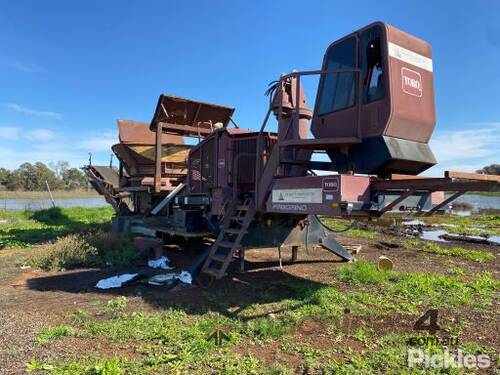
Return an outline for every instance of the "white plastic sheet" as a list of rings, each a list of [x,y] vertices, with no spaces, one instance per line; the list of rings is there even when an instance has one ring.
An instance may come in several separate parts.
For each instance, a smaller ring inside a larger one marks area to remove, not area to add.
[[[192,276],[189,272],[185,271],[183,271],[176,277],[183,283],[188,284],[192,284]]]
[[[118,288],[128,281],[132,280],[134,278],[139,275],[136,273],[134,274],[123,274],[100,280],[96,285],[97,288],[102,289]]]
[[[169,266],[170,260],[165,256],[163,256],[157,259],[153,259],[148,261],[148,267],[158,269],[156,268],[168,270],[173,268]]]

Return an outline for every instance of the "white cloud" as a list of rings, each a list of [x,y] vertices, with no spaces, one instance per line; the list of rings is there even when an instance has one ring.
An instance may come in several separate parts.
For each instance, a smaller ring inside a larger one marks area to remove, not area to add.
[[[106,151],[111,152],[111,146],[118,143],[118,136],[116,132],[109,131],[105,131],[99,136],[91,136],[82,140],[75,145],[79,149],[85,150],[89,152],[102,152]]]
[[[12,170],[17,168],[21,164],[25,162],[35,163],[39,161],[48,165],[51,162],[56,162],[60,160],[68,161],[72,167],[79,167],[86,163],[88,156],[83,153],[74,152],[69,148],[60,147],[49,150],[32,148],[25,150],[20,150],[16,148],[8,147],[0,147],[0,167],[8,168]]]
[[[7,103],[6,106],[15,111],[21,113],[32,116],[39,117],[53,118],[54,119],[59,120],[62,118],[62,114],[57,112],[38,110],[33,109],[14,103]]]
[[[436,131],[430,142],[430,146],[436,157],[438,164],[424,173],[426,175],[442,175],[445,170],[455,170],[468,172],[472,172],[486,165],[494,163],[500,163],[500,123],[482,123],[477,124],[469,124],[467,130],[443,131]]]
[[[17,140],[19,137],[20,129],[16,127],[8,126],[2,126],[4,127],[0,127],[0,139],[9,140]]]
[[[89,153],[92,152],[92,160],[95,165],[108,165],[111,151],[111,145],[118,143],[118,136],[116,131],[106,130],[101,135],[80,133],[74,133],[70,136],[64,137],[55,133],[52,130],[40,128],[27,131],[23,133],[19,132],[16,142],[10,142],[0,139],[0,167],[8,168],[12,170],[17,168],[21,164],[25,162],[34,163],[38,161],[45,163],[47,165],[52,162],[63,161],[68,161],[72,167],[80,167],[88,163]],[[12,131],[11,135],[16,133]]]
[[[22,62],[15,60],[7,59],[6,61],[4,58],[3,63],[13,69],[26,73],[37,73],[42,71],[41,67],[38,66],[34,64]]]
[[[25,136],[28,140],[32,141],[41,142],[47,142],[53,140],[55,136],[54,132],[48,129],[35,129],[33,130],[27,130]]]
[[[15,69],[26,73],[36,73],[41,71],[41,68],[33,64],[29,64],[13,61],[9,63],[9,67],[10,66]]]

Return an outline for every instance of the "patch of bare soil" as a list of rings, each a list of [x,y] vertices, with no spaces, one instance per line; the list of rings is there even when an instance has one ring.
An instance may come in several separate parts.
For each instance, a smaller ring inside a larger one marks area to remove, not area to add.
[[[281,268],[277,249],[250,250],[246,252],[246,273],[238,273],[238,262],[234,262],[226,278],[215,281],[209,290],[198,287],[181,287],[168,291],[164,288],[145,285],[131,285],[117,290],[101,291],[94,289],[95,283],[100,279],[124,272],[148,272],[143,268],[123,268],[91,269],[52,273],[35,270],[24,270],[12,268],[0,268],[0,374],[23,374],[26,362],[35,357],[40,360],[66,357],[70,358],[94,351],[115,354],[134,355],[137,348],[133,342],[108,349],[104,341],[66,338],[43,346],[37,346],[34,342],[36,334],[42,327],[66,321],[69,314],[78,309],[92,309],[100,302],[104,302],[118,295],[127,295],[134,310],[152,310],[174,305],[184,309],[189,313],[203,313],[209,310],[232,316],[254,303],[274,303],[294,296],[286,287],[286,282],[293,280],[308,280],[311,284],[326,285],[335,282],[335,267],[342,264],[336,256],[324,250],[314,249],[300,249],[298,261],[291,263],[291,252],[283,250]],[[363,245],[357,258],[376,262],[382,254],[394,260],[395,269],[399,271],[437,272],[444,273],[451,267],[461,267],[468,272],[490,271],[498,276],[500,268],[497,260],[481,263],[469,261],[462,258],[436,255],[403,248],[399,237],[389,236],[376,240],[355,239],[339,236],[340,242]],[[473,307],[441,312],[446,319],[464,320],[470,322],[463,329],[460,336],[463,342],[472,341],[495,348],[500,347],[497,305],[486,311],[478,311]],[[346,335],[339,341],[324,333],[326,327],[316,322],[309,322],[297,328],[292,337],[319,349],[350,347],[356,351],[367,349],[365,343]],[[296,367],[301,363],[301,355],[282,350],[271,343],[261,345],[246,345],[235,348],[237,352],[251,354],[269,364],[280,362],[287,366]],[[377,319],[364,319],[353,322],[350,331],[362,326],[380,335],[391,332],[412,332],[413,321],[406,316],[391,317],[390,322]],[[168,257],[181,269],[190,264],[199,253],[199,249],[186,247],[183,251],[176,249],[168,250]],[[497,253],[497,248],[485,245],[471,247]]]

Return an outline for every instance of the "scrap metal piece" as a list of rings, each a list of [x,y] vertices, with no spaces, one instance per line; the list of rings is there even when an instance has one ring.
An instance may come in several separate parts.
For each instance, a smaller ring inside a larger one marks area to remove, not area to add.
[[[181,183],[172,191],[157,205],[152,209],[150,213],[153,215],[155,215],[159,212],[172,201],[172,200],[179,192],[183,190],[186,185],[183,183]]]
[[[349,261],[353,259],[353,257],[340,243],[336,241],[332,233],[331,233],[322,239],[321,246],[325,249],[340,257],[345,261]]]

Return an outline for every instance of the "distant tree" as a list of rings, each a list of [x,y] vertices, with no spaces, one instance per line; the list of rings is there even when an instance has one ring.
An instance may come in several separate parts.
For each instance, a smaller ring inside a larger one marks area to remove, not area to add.
[[[7,180],[5,184],[8,190],[25,190],[24,186],[23,185],[23,181],[22,176],[19,170],[14,170],[8,175]]]
[[[0,185],[7,185],[7,183],[9,176],[11,172],[8,169],[0,167]]]
[[[61,189],[65,186],[63,182],[60,178],[58,178],[54,171],[41,162],[36,162],[34,166],[36,175],[37,183],[37,190],[46,190],[46,182],[52,190]]]
[[[21,183],[21,189],[29,191],[33,191],[38,190],[39,181],[38,181],[34,165],[28,162],[26,162],[18,166],[20,167],[13,172],[20,175],[18,177]]]
[[[481,169],[476,171],[476,173],[488,174],[495,175],[500,175],[500,164],[492,164],[487,166],[486,166]]]
[[[59,161],[55,163],[53,162],[49,163],[49,167],[53,170],[58,178],[63,179],[63,174],[64,176],[65,171],[67,171],[69,167],[69,163],[66,161]]]
[[[8,190],[16,190],[39,191],[46,190],[46,183],[54,190],[62,188],[64,184],[56,175],[55,173],[42,162],[37,162],[33,164],[27,162],[20,165],[18,169],[9,174],[9,177],[7,183]]]
[[[65,189],[71,190],[81,188],[85,188],[87,185],[87,180],[83,172],[76,168],[66,168],[63,173],[61,177],[64,183]]]

